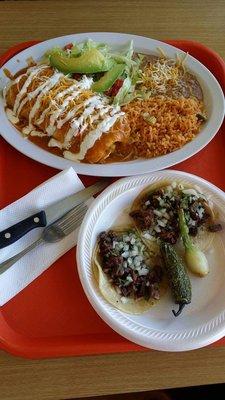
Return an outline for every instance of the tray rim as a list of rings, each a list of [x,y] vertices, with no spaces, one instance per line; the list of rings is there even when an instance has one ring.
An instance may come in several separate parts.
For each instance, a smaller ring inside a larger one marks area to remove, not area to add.
[[[54,340],[54,337],[49,337],[51,343],[51,347],[46,347],[46,342],[44,347],[40,349],[34,346],[33,350],[29,342],[35,342],[34,338],[26,337],[28,344],[26,345],[20,343],[16,344],[11,342],[5,338],[0,334],[0,349],[4,350],[14,355],[30,359],[57,358],[55,357],[94,355],[112,354],[135,351],[144,351],[149,352],[150,350],[123,339],[123,341],[117,340],[110,341],[104,340],[108,347],[105,351],[99,351],[99,342],[89,344],[89,349],[86,351],[84,347],[88,347],[88,346],[82,346],[82,343],[72,346],[72,341],[67,346],[63,346],[61,340]],[[220,79],[217,78],[223,90],[225,91],[225,63],[222,57],[213,50],[204,45],[198,41],[177,39],[165,39],[163,41],[176,47],[183,46],[193,47],[209,54],[215,59],[220,70],[221,75]],[[41,42],[41,40],[32,40],[19,43],[9,48],[7,51],[0,55],[0,67],[2,67],[9,59],[25,49],[31,46]],[[4,324],[16,337],[25,337],[15,332],[9,325],[1,313],[1,307],[0,310],[0,324]],[[65,336],[72,339],[76,336],[75,335],[71,336]],[[96,337],[100,337],[102,334],[96,334]],[[56,348],[57,342],[60,348],[61,349]],[[100,346],[105,342],[102,339]],[[217,341],[214,346],[218,346]],[[40,345],[40,338],[38,338],[39,343]],[[224,125],[219,129],[223,129]]]

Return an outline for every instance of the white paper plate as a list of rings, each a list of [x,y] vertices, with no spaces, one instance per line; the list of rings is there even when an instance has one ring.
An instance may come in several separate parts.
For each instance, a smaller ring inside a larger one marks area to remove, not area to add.
[[[202,87],[204,95],[204,100],[207,110],[208,120],[204,125],[201,131],[193,141],[187,144],[181,149],[167,155],[148,160],[139,160],[127,162],[102,165],[93,164],[91,165],[73,162],[52,154],[35,145],[28,140],[24,140],[20,133],[11,125],[6,116],[2,99],[0,97],[0,133],[11,145],[24,154],[44,164],[60,169],[64,169],[72,166],[78,173],[89,175],[104,176],[124,176],[150,172],[166,168],[182,161],[190,157],[202,149],[214,136],[220,128],[224,115],[224,100],[222,91],[217,81],[207,68],[191,56],[188,56],[186,63],[187,68],[197,77]],[[169,57],[174,58],[177,54],[184,55],[183,51],[162,42],[144,37],[127,34],[113,33],[82,33],[52,39],[33,46],[21,52],[6,63],[3,67],[8,69],[13,73],[26,66],[26,61],[30,56],[36,60],[40,59],[46,51],[56,45],[61,46],[74,41],[82,41],[88,38],[107,43],[115,47],[125,44],[130,40],[134,41],[135,50],[145,53],[150,53],[157,54],[157,48],[160,47]],[[8,80],[1,68],[0,73],[0,89],[6,85]]]
[[[175,319],[171,311],[174,306],[170,291],[149,311],[139,316],[123,313],[112,306],[102,297],[94,280],[91,268],[91,261],[92,253],[97,237],[100,232],[110,228],[116,221],[123,222],[124,214],[122,210],[126,209],[141,190],[148,185],[166,178],[198,185],[207,195],[213,197],[213,201],[225,222],[225,210],[225,193],[210,183],[196,176],[178,171],[163,171],[145,175],[122,179],[118,181],[105,190],[91,206],[86,215],[80,230],[77,248],[77,257],[79,276],[85,292],[91,304],[103,320],[117,332],[128,339],[145,347],[167,351],[185,351],[205,346],[219,339],[225,335],[225,270],[224,259],[225,251],[223,243],[225,243],[225,230],[217,235],[213,248],[206,253],[210,266],[210,273],[203,279],[190,274],[192,286],[192,303],[185,307],[181,315]]]

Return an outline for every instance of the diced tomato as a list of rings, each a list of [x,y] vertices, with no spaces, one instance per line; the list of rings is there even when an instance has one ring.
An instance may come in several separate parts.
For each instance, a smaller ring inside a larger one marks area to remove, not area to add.
[[[64,46],[64,50],[68,50],[72,49],[73,45],[72,43],[68,43],[68,44]]]
[[[124,81],[122,80],[124,79],[117,79],[110,89],[104,93],[107,94],[105,95],[112,97],[116,96],[116,95],[121,87],[122,87]]]

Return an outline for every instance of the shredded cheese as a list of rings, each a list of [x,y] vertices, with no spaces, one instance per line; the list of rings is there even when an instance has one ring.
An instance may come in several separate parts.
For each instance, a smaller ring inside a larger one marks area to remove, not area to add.
[[[166,90],[166,85],[168,84],[172,85],[176,85],[179,77],[179,71],[180,67],[174,62],[168,59],[160,58],[156,62],[152,63],[145,68],[143,75],[143,82],[144,86],[154,91],[154,90],[161,94],[165,94]]]

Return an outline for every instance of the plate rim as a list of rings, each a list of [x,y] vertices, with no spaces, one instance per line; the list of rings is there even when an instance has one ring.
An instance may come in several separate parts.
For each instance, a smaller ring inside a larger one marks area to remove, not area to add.
[[[208,321],[191,330],[185,330],[185,336],[182,331],[178,334],[170,333],[166,335],[164,331],[145,327],[145,330],[151,331],[150,336],[145,334],[143,329],[139,328],[138,335],[126,326],[125,327],[119,322],[121,319],[129,321],[129,316],[116,309],[103,299],[96,288],[94,290],[94,284],[90,285],[89,278],[84,272],[85,264],[88,257],[85,251],[85,239],[88,230],[88,226],[92,221],[93,214],[99,215],[104,208],[104,204],[108,205],[119,196],[119,189],[127,184],[156,176],[162,178],[173,176],[188,178],[194,183],[202,185],[210,190],[225,202],[225,193],[215,185],[204,179],[196,175],[176,170],[164,170],[142,175],[129,177],[120,179],[112,184],[99,195],[89,208],[81,226],[78,237],[76,257],[79,277],[84,291],[91,305],[102,319],[115,331],[124,337],[139,345],[156,350],[167,351],[175,351],[175,352],[192,350],[206,346],[222,338],[225,334],[225,305],[223,311]],[[131,321],[130,325],[135,325],[140,327],[141,324]],[[143,182],[136,185],[130,187],[142,186]],[[97,208],[101,208],[99,214]],[[106,310],[110,308],[110,313]]]
[[[137,160],[132,163],[127,163],[95,164],[75,163],[71,161],[55,155],[47,151],[24,139],[16,129],[11,124],[8,120],[3,110],[3,122],[0,122],[0,129],[2,125],[1,133],[7,142],[19,151],[34,160],[57,169],[64,169],[71,166],[79,173],[88,175],[103,176],[113,176],[136,175],[140,173],[148,173],[173,166],[191,157],[200,151],[211,141],[218,131],[223,121],[225,107],[223,93],[218,81],[214,76],[200,61],[189,55],[189,60],[201,68],[208,75],[217,94],[220,98],[221,102],[220,118],[216,119],[212,134],[208,133],[207,140],[204,135],[199,135],[180,149],[166,155],[144,160]],[[34,45],[20,52],[4,64],[4,68],[22,54],[30,51],[34,48],[41,48],[49,43],[49,46],[53,41],[64,40],[84,40],[84,36],[91,37],[102,35],[104,41],[104,34],[109,41],[112,36],[119,36],[124,38],[124,40],[135,39],[143,41],[151,42],[155,47],[160,44],[165,47],[181,54],[185,54],[185,52],[174,46],[158,40],[139,35],[115,32],[87,32],[68,35],[52,38]],[[210,125],[206,130],[211,131]]]

